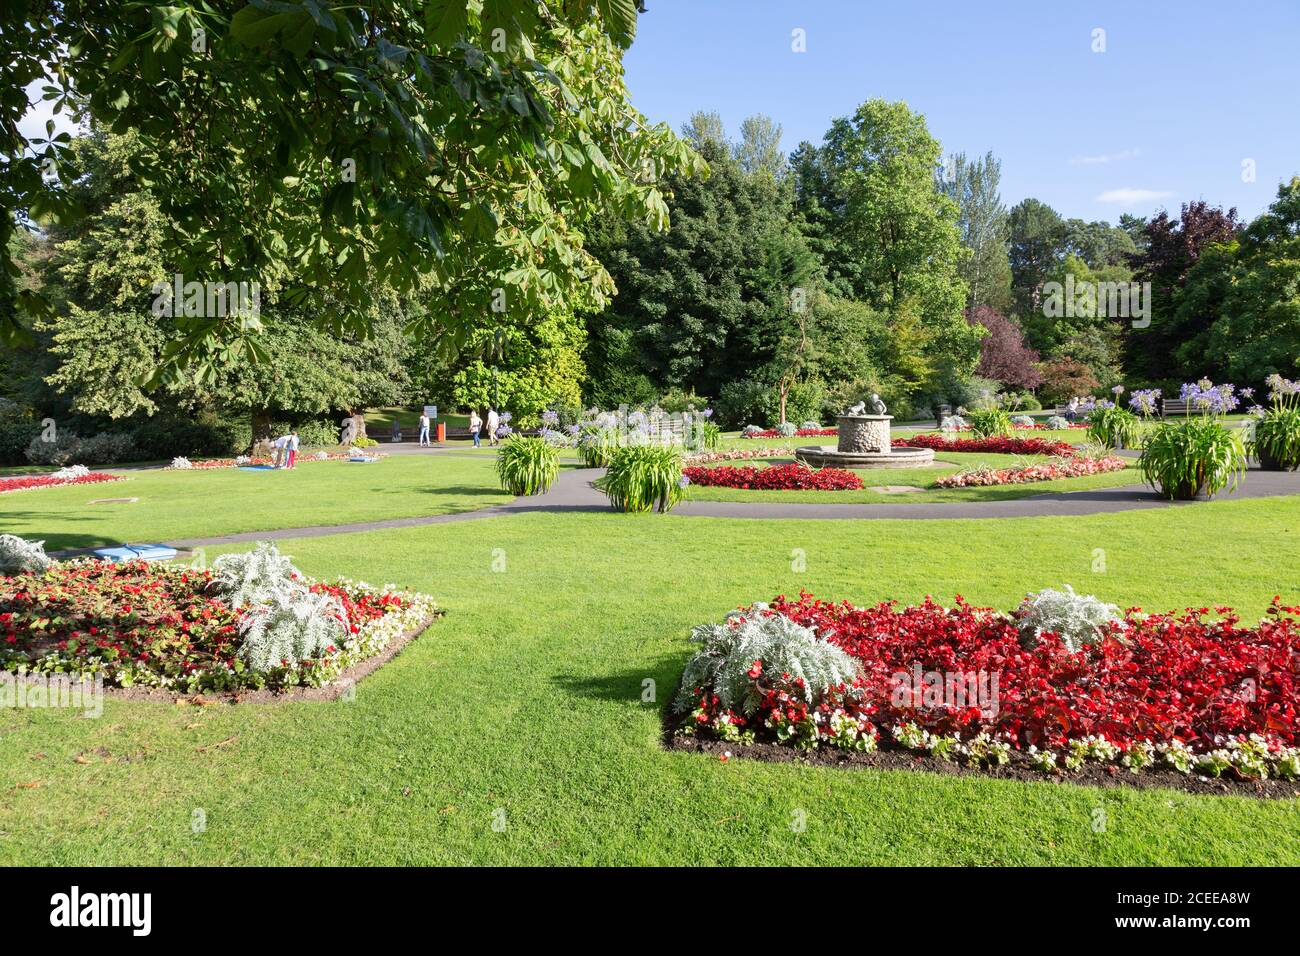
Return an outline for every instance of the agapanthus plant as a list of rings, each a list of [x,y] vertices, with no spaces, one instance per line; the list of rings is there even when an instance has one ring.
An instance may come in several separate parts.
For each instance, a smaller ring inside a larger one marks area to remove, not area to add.
[[[1300,381],[1290,381],[1275,373],[1266,379],[1270,392],[1270,407],[1247,426],[1247,452],[1258,459],[1262,467],[1269,470],[1295,470],[1300,467]]]

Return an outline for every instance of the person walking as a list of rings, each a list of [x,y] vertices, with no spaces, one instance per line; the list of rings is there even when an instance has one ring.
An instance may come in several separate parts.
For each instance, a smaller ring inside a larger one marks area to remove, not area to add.
[[[429,437],[430,420],[427,414],[422,411],[419,421],[419,443],[420,447],[430,447]]]
[[[497,411],[493,408],[489,408],[486,422],[489,441],[490,445],[498,445],[498,440],[497,433],[499,426],[499,417]]]
[[[287,447],[288,451],[288,458],[287,469],[295,469],[300,439],[297,431],[293,430],[290,435]]]
[[[483,423],[476,410],[471,410],[469,421],[469,428],[472,438],[474,447],[481,447],[480,434]]]

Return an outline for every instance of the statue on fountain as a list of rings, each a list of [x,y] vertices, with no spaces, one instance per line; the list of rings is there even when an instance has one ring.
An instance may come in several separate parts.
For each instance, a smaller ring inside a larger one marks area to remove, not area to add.
[[[887,407],[877,394],[873,393],[870,400],[871,410],[871,414],[878,416],[883,416],[887,414]],[[847,416],[865,416],[867,413],[867,402],[860,401],[847,410],[844,414]]]

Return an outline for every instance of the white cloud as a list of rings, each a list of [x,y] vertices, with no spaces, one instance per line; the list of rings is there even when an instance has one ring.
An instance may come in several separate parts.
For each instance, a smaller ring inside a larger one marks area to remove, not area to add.
[[[1174,195],[1173,191],[1132,188],[1120,188],[1105,191],[1095,197],[1095,201],[1104,203],[1127,204],[1134,204],[1153,201],[1168,198]]]
[[[1069,160],[1071,165],[1097,165],[1137,158],[1141,153],[1140,149],[1134,148],[1111,153],[1089,156],[1074,157]]]

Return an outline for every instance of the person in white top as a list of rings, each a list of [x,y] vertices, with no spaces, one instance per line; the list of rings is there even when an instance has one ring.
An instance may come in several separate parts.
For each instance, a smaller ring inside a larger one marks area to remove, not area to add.
[[[419,446],[426,447],[430,446],[429,436],[430,422],[428,415],[422,412],[419,421]]]
[[[298,433],[295,429],[289,437],[288,447],[288,457],[287,468],[292,469],[296,468],[296,462],[300,441]]]
[[[481,447],[480,434],[483,423],[476,410],[471,410],[469,420],[469,428],[473,441],[474,447]]]
[[[291,435],[286,434],[276,439],[271,443],[274,450],[273,467],[280,468],[286,463],[287,453],[291,440]]]
[[[494,408],[490,408],[488,412],[486,425],[490,444],[494,445],[498,444],[497,432],[499,425],[499,417],[497,412]]]

